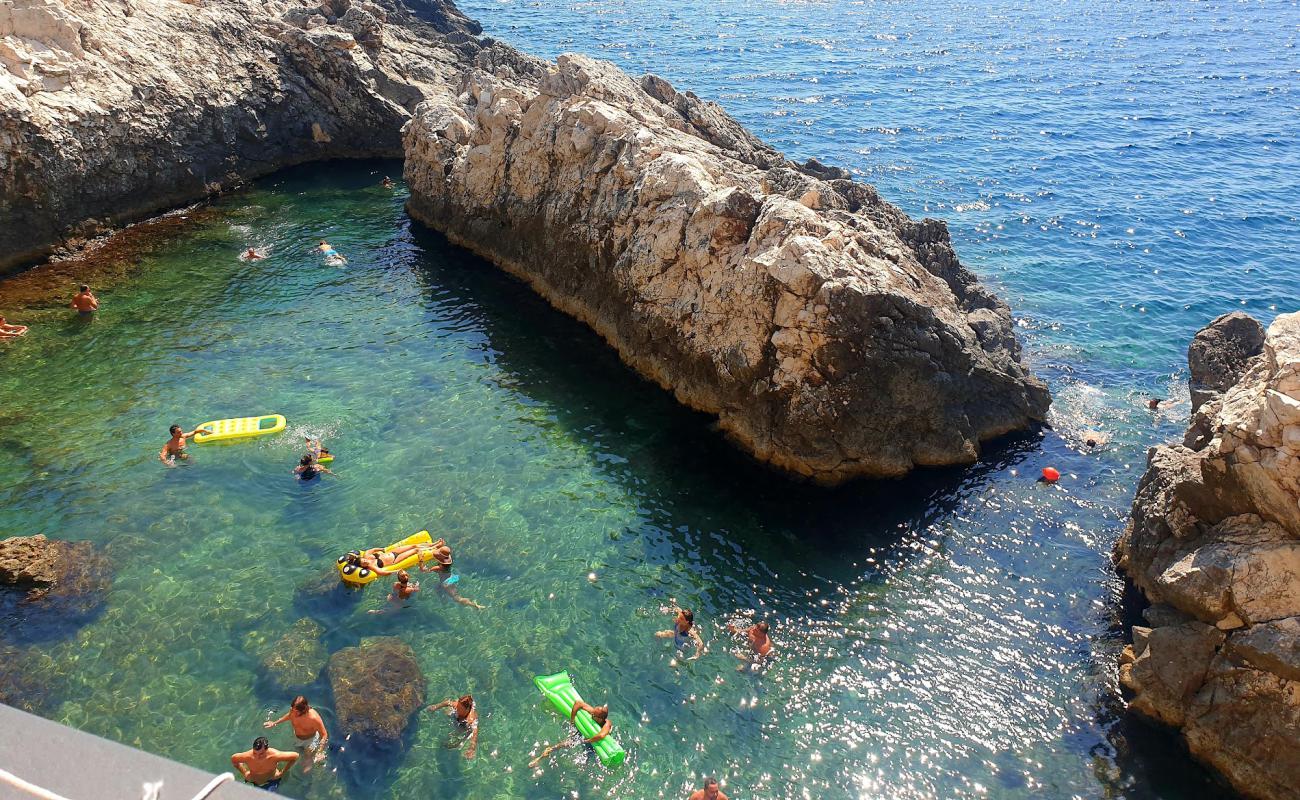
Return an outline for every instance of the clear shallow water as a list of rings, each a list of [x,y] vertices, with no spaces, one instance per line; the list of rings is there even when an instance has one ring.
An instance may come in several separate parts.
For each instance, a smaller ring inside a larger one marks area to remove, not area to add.
[[[1141,402],[1148,391],[1179,396],[1186,339],[1211,316],[1239,306],[1266,318],[1296,297],[1295,6],[1285,4],[1116,8],[799,3],[531,4],[466,3],[488,32],[545,56],[577,48],[660,74],[725,106],[787,152],[853,167],[911,212],[946,217],[963,258],[1014,304],[1034,366],[1054,384],[1056,432],[1005,445],[977,467],[827,493],[791,485],[748,466],[693,416],[627,372],[591,333],[547,308],[519,285],[408,225],[396,196],[374,186],[394,165],[329,165],[290,171],[235,197],[107,293],[101,317],[85,328],[54,311],[23,314],[37,330],[0,351],[0,531],[88,538],[110,549],[118,570],[105,610],[83,627],[6,617],[0,636],[37,661],[49,690],[45,715],[215,771],[285,704],[258,680],[252,638],[278,636],[307,610],[295,593],[348,547],[385,543],[427,526],[455,545],[464,594],[489,606],[479,613],[428,594],[392,618],[367,615],[383,601],[375,586],[357,603],[314,608],[332,650],[380,632],[399,635],[417,651],[434,699],[472,690],[485,713],[479,758],[467,762],[451,749],[442,717],[421,718],[405,757],[359,765],[357,747],[332,755],[329,769],[285,782],[293,797],[680,797],[702,772],[722,776],[732,797],[1211,797],[1221,792],[1166,739],[1118,717],[1111,698],[1118,587],[1107,562],[1149,444],[1179,435],[1186,405],[1152,417]],[[533,673],[569,668],[588,701],[610,700],[629,762],[613,774],[569,750],[536,775],[524,766],[536,745],[565,731],[530,684]],[[291,418],[286,436],[195,451],[195,464],[167,471],[156,460],[168,423],[277,410]],[[763,676],[737,674],[721,622],[757,613],[771,619],[782,658]],[[701,660],[673,667],[658,608],[670,596],[697,609],[710,650]],[[302,432],[323,433],[339,457],[337,478],[302,487],[289,478]],[[351,259],[346,270],[324,267],[309,249],[323,235]],[[1085,428],[1114,435],[1100,455],[1077,452]],[[232,257],[249,243],[271,248],[272,258],[249,266]],[[1068,475],[1056,489],[1029,480],[1048,463]],[[332,721],[326,691],[312,692]]]

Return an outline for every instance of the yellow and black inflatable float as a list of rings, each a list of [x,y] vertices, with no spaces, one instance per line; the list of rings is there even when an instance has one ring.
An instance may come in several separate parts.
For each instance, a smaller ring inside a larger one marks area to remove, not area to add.
[[[336,567],[342,580],[351,586],[363,586],[377,579],[381,576],[372,570],[350,562],[349,555],[360,555],[362,551],[352,551],[336,560]],[[434,549],[430,547],[423,551],[415,553],[387,568],[393,571],[411,568],[434,559]],[[430,545],[434,542],[427,530],[422,531],[384,548],[384,552],[391,552],[402,546],[415,545]]]

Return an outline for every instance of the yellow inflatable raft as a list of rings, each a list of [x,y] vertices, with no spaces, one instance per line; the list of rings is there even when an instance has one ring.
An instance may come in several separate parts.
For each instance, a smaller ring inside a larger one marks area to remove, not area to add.
[[[342,580],[350,585],[363,586],[377,579],[381,576],[370,569],[349,563],[349,555],[360,555],[361,551],[352,551],[337,559],[336,567]],[[395,572],[400,569],[408,569],[414,567],[419,563],[428,562],[434,558],[434,550],[430,547],[419,553],[411,555],[387,568]],[[384,548],[385,552],[391,552],[404,545],[432,544],[433,540],[427,530],[420,532]]]
[[[195,443],[205,443],[253,437],[277,433],[285,429],[286,421],[284,416],[276,414],[262,416],[228,419],[205,422],[197,428],[209,430],[211,434],[198,433],[194,438]]]

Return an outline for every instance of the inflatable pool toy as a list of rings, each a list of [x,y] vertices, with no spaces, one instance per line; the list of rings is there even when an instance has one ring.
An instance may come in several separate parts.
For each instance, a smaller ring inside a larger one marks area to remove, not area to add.
[[[337,559],[336,567],[342,580],[352,586],[363,586],[379,578],[379,574],[367,568],[348,563],[348,556],[352,553],[360,554],[361,551],[352,551]],[[415,567],[419,563],[430,561],[434,558],[434,548],[429,548],[425,552],[412,555],[387,568],[393,571]],[[432,539],[427,530],[420,532],[388,546],[383,550],[390,552],[404,545],[432,544]]]
[[[1042,470],[1042,476],[1045,481],[1049,483],[1054,483],[1060,479],[1061,475],[1059,471],[1052,467],[1047,467]]]
[[[572,685],[570,677],[566,670],[552,675],[534,676],[534,682],[542,693],[565,718],[569,717],[575,702],[582,700]],[[610,734],[592,745],[603,765],[608,768],[618,767],[625,760],[626,753]],[[579,732],[586,738],[594,737],[601,728],[586,710],[580,710],[574,721]]]
[[[326,454],[320,456],[315,459],[316,463],[326,465],[333,463],[335,457],[331,454]]]
[[[197,433],[194,438],[195,443],[204,443],[252,437],[277,433],[285,429],[286,421],[284,416],[276,414],[262,416],[226,419],[207,422],[196,427],[212,431],[211,434]]]

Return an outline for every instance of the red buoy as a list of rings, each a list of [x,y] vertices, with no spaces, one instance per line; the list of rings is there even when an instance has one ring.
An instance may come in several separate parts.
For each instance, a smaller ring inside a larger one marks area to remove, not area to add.
[[[1050,483],[1054,483],[1058,481],[1061,476],[1059,471],[1052,467],[1047,467],[1042,470],[1042,476],[1044,480]]]

